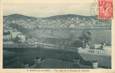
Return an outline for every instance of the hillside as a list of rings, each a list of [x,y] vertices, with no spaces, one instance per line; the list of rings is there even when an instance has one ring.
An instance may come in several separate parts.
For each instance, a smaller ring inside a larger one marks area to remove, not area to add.
[[[39,18],[31,17],[23,15],[16,14],[12,14],[12,15],[5,16],[3,17],[4,19],[4,24],[7,24],[15,22],[18,26],[19,25],[24,24],[22,25],[26,27],[26,25],[27,27],[29,23],[31,27],[32,25],[33,27],[35,26],[41,28],[76,28],[81,27],[79,28],[84,27],[111,27],[111,22],[109,21],[102,21],[97,19],[96,16],[85,16],[70,14],[64,15],[60,15],[47,17],[41,18],[43,17]]]
[[[11,21],[16,20],[25,20],[29,19],[33,20],[31,19],[35,20],[37,18],[28,16],[17,14],[13,14],[11,15],[3,16],[3,17],[6,21],[11,20]]]
[[[59,15],[47,17],[36,17],[38,18],[22,15],[18,14],[14,14],[12,15],[4,16],[4,30],[15,30],[20,32],[24,34],[26,37],[30,38],[36,38],[37,40],[37,41],[50,44],[62,45],[63,47],[63,44],[67,44],[66,45],[70,44],[78,39],[78,38],[82,33],[82,31],[90,31],[92,34],[91,38],[93,43],[97,43],[103,41],[103,40],[109,42],[110,44],[111,40],[111,21],[105,21],[99,20],[95,17],[97,16],[85,16],[70,14],[63,15]]]

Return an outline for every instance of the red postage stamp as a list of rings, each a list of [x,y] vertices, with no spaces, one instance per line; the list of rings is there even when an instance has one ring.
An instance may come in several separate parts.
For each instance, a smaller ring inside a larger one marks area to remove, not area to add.
[[[101,19],[107,20],[112,18],[113,16],[113,0],[98,0],[99,9],[98,14],[98,18]]]

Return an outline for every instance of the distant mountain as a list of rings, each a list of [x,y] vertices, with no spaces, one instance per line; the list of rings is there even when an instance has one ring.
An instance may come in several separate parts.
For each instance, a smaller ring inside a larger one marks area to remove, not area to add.
[[[52,26],[53,28],[53,26],[58,28],[59,26],[59,28],[62,27],[66,28],[73,27],[71,28],[75,27],[73,28],[82,27],[111,27],[111,21],[110,20],[106,21],[97,19],[97,17],[95,16],[85,16],[73,14],[67,14],[63,15],[59,15],[53,16],[42,18],[42,20],[38,20],[37,24],[38,22],[40,27],[41,26],[42,28],[42,26],[47,27]]]
[[[61,18],[65,18],[65,19],[69,17],[70,18],[77,18],[75,17],[82,18],[96,18],[96,16],[85,16],[73,14],[66,14],[64,15],[59,15],[46,17],[46,18],[51,19]]]
[[[104,39],[105,40],[109,40],[111,36],[110,34],[112,33],[110,33],[111,25],[111,20],[106,21],[97,19],[97,17],[95,16],[85,16],[72,14],[60,15],[53,16],[47,17],[40,17],[36,18],[34,17],[28,16],[17,14],[13,14],[11,15],[5,16],[3,17],[4,25],[4,30],[9,30],[9,29],[11,30],[18,31],[22,33],[26,36],[28,37],[37,38],[39,41],[44,42],[51,43],[55,44],[53,43],[60,45],[62,43],[63,45],[64,41],[65,43],[67,38],[68,41],[67,42],[71,40],[75,40],[80,36],[82,31],[84,30],[91,29],[97,29],[93,31],[92,30],[92,35],[95,35],[91,37],[95,38],[99,39],[95,41],[99,41]],[[107,29],[110,28],[108,31],[105,31],[105,29]],[[100,29],[99,30],[101,29],[101,31],[96,31],[96,30]],[[108,37],[106,39],[105,35],[106,37],[108,33]],[[74,29],[70,30],[72,29],[70,28],[76,28]],[[102,29],[103,27],[104,29],[104,30]],[[97,37],[98,35],[100,37]],[[95,36],[96,34],[97,36]]]
[[[58,15],[54,16],[37,18],[29,16],[22,15],[18,14],[13,14],[11,15],[5,16],[3,17],[4,21],[4,24],[9,26],[10,25],[14,26],[13,25],[13,24],[18,25],[27,29],[29,28],[29,29],[33,28],[32,29],[38,28],[36,29],[41,28],[80,28],[82,27],[87,28],[85,27],[89,28],[102,27],[109,27],[110,29],[111,25],[111,21],[110,20],[106,21],[103,21],[96,18],[98,17],[94,16],[85,16],[72,14]]]
[[[17,20],[29,20],[27,19],[33,20],[37,19],[37,18],[29,16],[27,16],[19,14],[10,14],[12,15],[3,16],[3,19],[8,20],[6,21],[10,20],[8,21]]]

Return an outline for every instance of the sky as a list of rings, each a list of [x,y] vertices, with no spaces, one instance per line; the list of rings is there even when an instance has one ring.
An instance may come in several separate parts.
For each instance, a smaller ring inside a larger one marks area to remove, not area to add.
[[[41,17],[46,17],[56,15],[71,14],[75,14],[89,16],[94,15],[96,14],[95,10],[96,8],[96,4],[95,0],[2,0],[3,13],[4,15],[17,14],[21,14],[30,16]]]

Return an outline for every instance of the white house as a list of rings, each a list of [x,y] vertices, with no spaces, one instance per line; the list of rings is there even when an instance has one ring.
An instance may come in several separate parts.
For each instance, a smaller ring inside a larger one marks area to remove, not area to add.
[[[18,39],[19,38],[18,42],[25,42],[26,40],[26,38],[23,34],[19,33],[21,34],[17,34]]]
[[[4,33],[3,40],[6,41],[12,41],[17,38],[18,38],[17,42],[25,42],[26,41],[26,37],[20,32],[10,31],[4,31]]]

